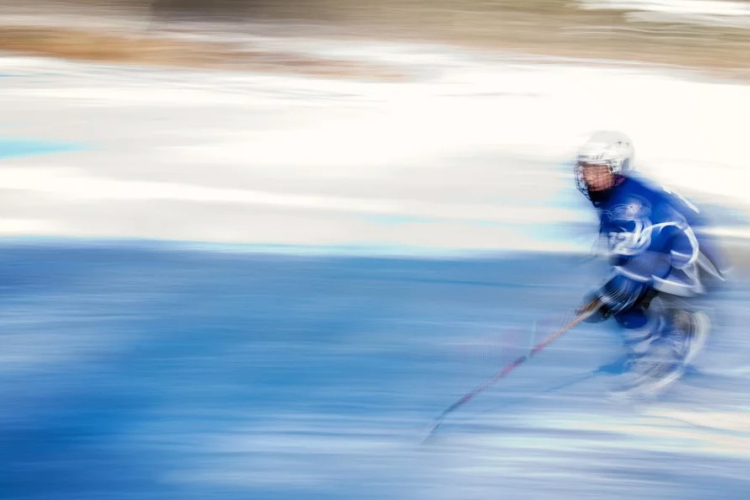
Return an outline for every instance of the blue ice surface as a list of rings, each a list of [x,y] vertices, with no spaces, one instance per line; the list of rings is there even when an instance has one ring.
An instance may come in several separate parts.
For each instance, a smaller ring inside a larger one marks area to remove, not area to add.
[[[97,244],[52,240],[0,245],[3,278],[0,282],[0,498],[7,500],[293,499],[574,498],[748,498],[750,457],[680,447],[667,435],[659,448],[651,435],[643,442],[599,424],[636,417],[606,401],[607,384],[620,370],[617,337],[603,325],[585,325],[575,329],[452,415],[432,444],[420,444],[429,423],[443,409],[523,352],[565,316],[602,270],[573,256],[536,254],[470,259],[305,255],[199,250],[148,244]],[[718,402],[716,393],[748,399],[746,380],[697,375],[685,383],[694,391],[713,394],[712,400],[679,390],[671,403],[705,407]],[[573,418],[573,427],[552,424]]]
[[[84,149],[83,145],[71,142],[57,141],[50,141],[20,138],[0,137],[0,160],[3,159],[24,156],[65,152],[75,151]]]

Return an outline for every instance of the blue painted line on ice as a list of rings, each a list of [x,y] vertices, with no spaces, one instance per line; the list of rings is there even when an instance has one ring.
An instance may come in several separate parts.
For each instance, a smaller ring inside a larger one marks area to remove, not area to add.
[[[29,139],[11,138],[0,138],[0,159],[34,155],[76,151],[86,149],[83,145],[77,143],[56,141],[45,141]]]

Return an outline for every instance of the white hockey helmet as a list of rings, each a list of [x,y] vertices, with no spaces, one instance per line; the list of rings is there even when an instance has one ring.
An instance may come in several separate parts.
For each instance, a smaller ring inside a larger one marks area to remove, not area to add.
[[[583,167],[587,165],[605,165],[613,175],[620,176],[625,175],[633,170],[634,150],[632,143],[629,137],[623,133],[615,131],[597,131],[578,150],[575,170],[578,189],[588,197],[590,197],[590,193],[583,176]]]

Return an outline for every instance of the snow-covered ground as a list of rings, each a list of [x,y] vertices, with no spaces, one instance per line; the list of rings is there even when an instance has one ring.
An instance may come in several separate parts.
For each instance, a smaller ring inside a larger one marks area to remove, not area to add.
[[[592,214],[574,188],[569,164],[573,151],[591,130],[617,127],[633,136],[641,170],[702,201],[731,208],[731,231],[740,231],[749,211],[744,117],[750,116],[750,87],[676,72],[596,61],[524,60],[434,46],[296,41],[297,48],[313,54],[389,64],[408,77],[402,81],[357,81],[296,76],[128,68],[72,63],[37,58],[5,57],[0,60],[0,104],[5,157],[0,166],[0,187],[3,191],[1,228],[8,234],[165,238],[262,244],[352,245],[361,247],[459,250],[579,248],[589,242],[561,230],[561,224],[592,221]]]
[[[615,10],[627,12],[630,19],[636,20],[659,22],[676,22],[706,26],[715,26],[739,28],[750,28],[750,3],[743,1],[715,0],[578,0],[580,7],[586,10]]]

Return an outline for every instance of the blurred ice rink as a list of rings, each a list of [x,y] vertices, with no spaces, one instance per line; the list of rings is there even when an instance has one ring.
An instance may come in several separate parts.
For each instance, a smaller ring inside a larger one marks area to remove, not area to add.
[[[0,464],[0,496],[3,500],[392,499],[578,498],[747,499],[749,495],[748,283],[741,275],[715,300],[721,304],[717,332],[697,366],[664,400],[641,406],[622,406],[605,398],[621,352],[617,336],[606,327],[586,325],[576,329],[452,418],[434,444],[419,445],[429,420],[531,343],[531,324],[572,309],[603,273],[603,265],[568,255],[589,250],[596,230],[595,215],[576,189],[570,164],[575,148],[592,130],[617,127],[633,137],[639,169],[698,201],[712,213],[722,236],[749,237],[747,138],[750,86],[678,70],[604,61],[523,57],[442,46],[268,37],[263,42],[292,51],[383,64],[398,71],[401,79],[348,79],[114,66],[15,56],[0,57],[0,233],[9,237],[0,248]]]

